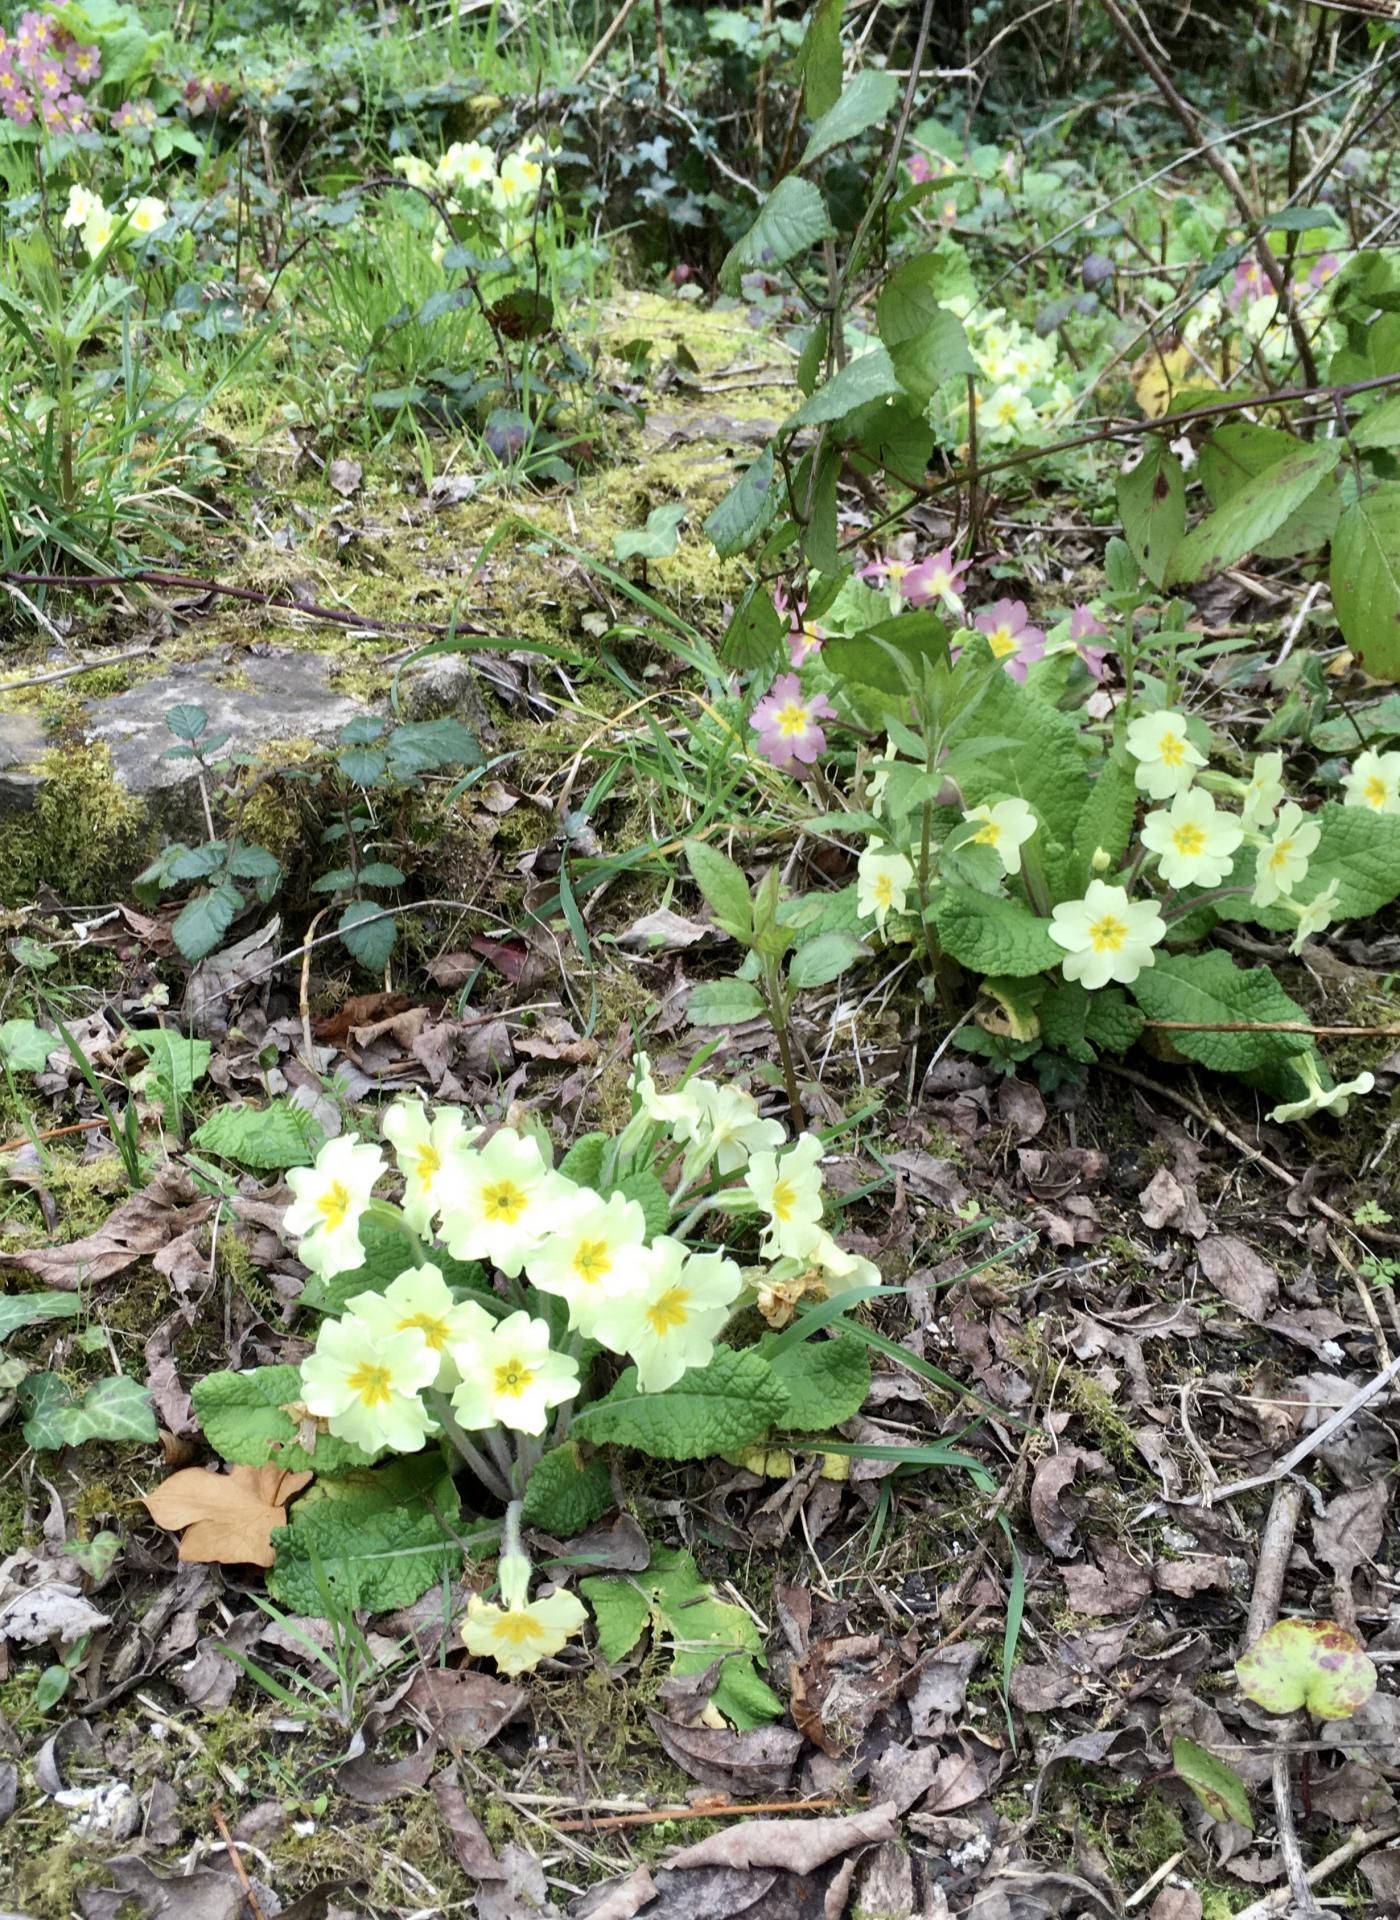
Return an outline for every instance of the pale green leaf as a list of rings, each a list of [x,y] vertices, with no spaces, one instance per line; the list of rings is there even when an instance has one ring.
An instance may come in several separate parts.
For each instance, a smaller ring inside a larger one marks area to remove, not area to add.
[[[265,1106],[228,1105],[215,1110],[191,1136],[192,1144],[199,1149],[259,1170],[278,1170],[311,1164],[325,1139],[320,1127],[310,1112],[284,1099],[274,1099]]]
[[[859,960],[869,956],[870,950],[863,941],[850,933],[833,931],[819,934],[798,948],[790,963],[789,978],[792,985],[801,989],[817,987],[836,979]]]
[[[732,977],[716,981],[702,983],[693,989],[686,1004],[686,1016],[694,1026],[720,1026],[738,1024],[762,1015],[764,1011],[763,1002],[756,986]]]
[[[626,530],[615,534],[613,542],[614,556],[620,563],[633,558],[652,560],[670,557],[676,552],[679,541],[679,528],[689,509],[686,502],[659,505],[649,513],[645,527],[639,530]]]
[[[1306,1011],[1285,994],[1269,968],[1238,968],[1228,954],[1216,949],[1199,953],[1166,954],[1159,950],[1154,967],[1141,973],[1129,991],[1149,1020],[1199,1021],[1204,1029],[1213,1025],[1308,1020]],[[1263,1031],[1214,1032],[1172,1029],[1169,1038],[1178,1051],[1216,1071],[1242,1073],[1267,1066],[1308,1049],[1311,1043],[1307,1034]]]
[[[753,224],[729,252],[721,268],[720,281],[724,290],[737,293],[743,272],[754,269],[770,272],[801,254],[820,241],[831,236],[833,231],[821,193],[812,183],[793,173],[784,178],[763,203]]]
[[[753,932],[753,908],[748,881],[742,870],[724,854],[703,840],[686,840],[683,848],[690,871],[720,926],[733,937],[745,944],[751,943]]]
[[[49,1320],[76,1317],[80,1310],[80,1296],[76,1293],[53,1291],[34,1292],[0,1295],[0,1342],[19,1329]]]
[[[81,1399],[56,1409],[51,1420],[62,1444],[77,1446],[88,1440],[153,1444],[160,1437],[148,1390],[127,1376],[112,1376],[96,1382]]]
[[[834,104],[822,115],[813,128],[798,165],[805,168],[839,145],[857,137],[886,118],[899,96],[899,82],[896,75],[868,67],[856,74],[843,90]]]
[[[1214,577],[1263,543],[1297,512],[1333,470],[1343,451],[1340,441],[1328,440],[1295,446],[1295,450],[1246,482],[1178,544],[1167,563],[1166,584],[1190,583]]]
[[[38,1072],[44,1069],[49,1053],[61,1045],[58,1037],[25,1018],[15,1017],[0,1023],[0,1062],[15,1072]]]
[[[1400,483],[1370,488],[1343,511],[1332,545],[1330,579],[1333,606],[1343,635],[1359,664],[1374,678],[1388,680],[1400,679]]]
[[[941,946],[950,956],[979,973],[1022,978],[1045,971],[1061,962],[1065,951],[1049,938],[1049,921],[1038,917],[1019,899],[985,894],[951,880],[939,887],[933,895],[932,910]]]
[[[901,391],[901,382],[888,352],[881,345],[861,354],[851,360],[783,422],[783,432],[789,432],[801,427],[837,421],[858,408]]]
[[[195,1384],[191,1393],[195,1414],[208,1443],[229,1463],[256,1466],[274,1463],[293,1471],[310,1467],[321,1473],[334,1474],[369,1463],[373,1456],[328,1434],[317,1434],[309,1451],[301,1446],[299,1423],[284,1409],[301,1403],[301,1380],[295,1366],[270,1366],[239,1372],[214,1372]]]
[[[1173,1768],[1213,1818],[1221,1822],[1230,1821],[1250,1831],[1255,1827],[1246,1785],[1238,1773],[1199,1744],[1183,1736],[1173,1738],[1171,1749]]]

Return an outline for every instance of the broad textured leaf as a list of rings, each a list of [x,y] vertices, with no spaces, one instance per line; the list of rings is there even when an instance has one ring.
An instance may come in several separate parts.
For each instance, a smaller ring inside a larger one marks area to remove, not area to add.
[[[284,1099],[274,1099],[263,1107],[227,1105],[210,1114],[190,1138],[193,1145],[203,1151],[261,1170],[278,1170],[311,1164],[325,1139],[321,1127],[308,1111]]]
[[[559,1164],[558,1171],[566,1177],[581,1185],[596,1187],[601,1176],[603,1159],[611,1137],[600,1130],[582,1135],[575,1140]]]
[[[1044,971],[1062,961],[1065,951],[1049,938],[1049,921],[1038,917],[1019,899],[985,894],[950,880],[939,887],[933,895],[932,911],[941,946],[956,960],[980,973],[1022,978]]]
[[[1360,448],[1392,448],[1400,446],[1400,395],[1394,395],[1364,415],[1353,427],[1351,433],[1352,444]]]
[[[403,1236],[390,1225],[366,1215],[360,1222],[359,1238],[364,1257],[361,1266],[330,1276],[310,1275],[303,1287],[299,1304],[314,1311],[338,1316],[344,1311],[347,1301],[363,1291],[381,1292],[413,1264]],[[457,1297],[471,1299],[498,1318],[505,1309],[503,1302],[484,1288],[484,1271],[478,1263],[457,1261],[441,1249],[434,1249],[433,1262]]]
[[[196,703],[178,703],[166,711],[165,720],[168,730],[178,739],[188,742],[197,741],[206,731],[208,724],[208,714],[204,707]]]
[[[395,915],[385,913],[378,905],[364,900],[348,902],[336,927],[342,942],[354,959],[371,972],[381,973],[389,960],[395,943],[397,926]]]
[[[957,761],[956,776],[968,807],[1009,797],[1024,798],[1041,825],[1033,846],[1057,899],[1069,895],[1069,848],[1073,847],[1092,786],[1075,721],[1005,673],[997,673],[969,717],[953,734]]]
[[[191,1397],[198,1423],[210,1445],[226,1462],[260,1467],[271,1463],[289,1469],[311,1467],[322,1474],[341,1474],[349,1468],[367,1465],[375,1457],[328,1434],[316,1434],[309,1450],[300,1444],[301,1424],[283,1409],[300,1406],[301,1386],[299,1370],[293,1366],[271,1366],[239,1372],[219,1372],[208,1375],[193,1387]]]
[[[314,1478],[310,1471],[293,1473],[277,1466],[251,1467],[237,1464],[225,1475],[193,1467],[175,1472],[142,1499],[154,1522],[165,1530],[182,1532],[178,1557],[185,1563],[272,1566],[275,1558],[271,1537],[273,1530],[286,1526],[286,1503]]]
[[[578,1444],[570,1440],[546,1452],[531,1472],[526,1491],[523,1510],[525,1521],[565,1540],[586,1530],[615,1504],[607,1463],[599,1456],[586,1461]]]
[[[683,850],[692,875],[719,925],[737,939],[746,943],[751,939],[753,930],[752,902],[747,878],[737,864],[707,842],[694,839],[685,841]]]
[[[456,1490],[437,1453],[430,1451],[377,1470],[364,1470],[335,1481],[317,1481],[314,1498],[305,1496],[293,1508],[291,1525],[273,1534],[276,1563],[267,1579],[273,1598],[296,1614],[324,1616],[323,1581],[342,1608],[379,1611],[408,1606],[433,1585],[460,1571],[463,1551],[454,1524],[461,1509]]]
[[[843,0],[816,0],[799,56],[802,71],[804,105],[809,116],[819,118],[835,104],[840,95],[843,66],[840,29]]]
[[[650,511],[644,529],[623,531],[616,534],[613,541],[614,556],[620,563],[636,557],[645,560],[667,558],[676,552],[679,540],[679,528],[689,509],[685,502],[660,505]]]
[[[405,723],[394,728],[384,743],[392,772],[399,780],[451,766],[476,766],[482,763],[481,749],[475,735],[461,721],[450,715],[443,715],[429,720]]]
[[[798,165],[805,168],[836,147],[858,136],[885,119],[899,96],[900,84],[896,75],[868,67],[856,74],[833,105],[820,117],[812,130]]]
[[[779,505],[779,491],[775,484],[775,458],[772,447],[767,446],[719,501],[704,522],[704,529],[720,558],[734,557],[748,547],[767,529]]]
[[[1092,860],[1098,850],[1108,855],[1111,872],[1122,863],[1131,836],[1138,800],[1133,759],[1124,746],[1115,747],[1092,785],[1072,831],[1070,862],[1066,877],[1069,893],[1082,894],[1094,874]]]
[[[44,1070],[49,1052],[62,1046],[58,1036],[40,1027],[29,1019],[17,1017],[0,1023],[0,1062],[15,1072],[37,1072]]]
[[[783,431],[837,421],[858,408],[901,391],[901,382],[888,352],[882,347],[876,347],[851,360],[783,422]]]
[[[790,962],[789,977],[792,985],[798,988],[812,988],[826,984],[837,978],[859,960],[869,956],[870,950],[863,941],[851,934],[834,931],[820,934],[799,947]]]
[[[834,233],[821,192],[810,182],[792,173],[782,180],[761,206],[754,223],[730,251],[721,267],[720,282],[725,291],[736,292],[743,272],[754,269],[773,271]]]
[[[1330,582],[1335,615],[1347,644],[1366,671],[1377,679],[1400,680],[1400,484],[1371,488],[1344,510],[1332,544]]]
[[[788,1409],[775,1424],[782,1431],[813,1433],[832,1429],[859,1412],[869,1391],[871,1373],[869,1355],[864,1343],[848,1333],[826,1338],[819,1336],[794,1344],[768,1360],[772,1370],[788,1397]],[[767,1349],[776,1344],[776,1336],[768,1335],[757,1349],[767,1359]]]
[[[1199,1021],[1204,1024],[1307,1021],[1307,1012],[1284,993],[1269,968],[1239,968],[1226,953],[1216,950],[1199,953],[1163,954],[1159,951],[1154,967],[1140,974],[1129,991],[1149,1020]],[[1311,1043],[1307,1034],[1254,1031],[1220,1032],[1173,1030],[1169,1037],[1178,1051],[1216,1071],[1238,1073],[1260,1068],[1308,1049]]]
[[[1117,501],[1126,541],[1146,577],[1158,588],[1164,585],[1170,560],[1183,535],[1185,524],[1185,486],[1180,461],[1165,443],[1164,434],[1149,434],[1142,458],[1129,473],[1120,473],[1117,482]]]
[[[1304,504],[1336,466],[1343,448],[1338,440],[1302,445],[1243,485],[1178,544],[1167,565],[1166,583],[1190,583],[1213,577],[1266,541]]]
[[[0,1342],[19,1329],[49,1320],[76,1317],[80,1311],[81,1299],[80,1294],[52,1291],[31,1292],[0,1295]]]
[[[196,962],[215,950],[245,902],[243,892],[230,882],[226,881],[190,900],[173,923],[171,933],[177,947],[186,960]]]
[[[763,1002],[756,987],[746,981],[731,978],[701,984],[693,989],[686,1004],[686,1016],[694,1026],[718,1026],[738,1024],[762,1015],[764,1011]]]
[[[595,1444],[610,1443],[629,1446],[660,1460],[701,1459],[745,1446],[783,1420],[788,1398],[769,1366],[753,1351],[738,1352],[720,1345],[707,1367],[691,1369],[672,1387],[661,1393],[645,1394],[640,1389],[635,1368],[627,1368],[607,1397],[586,1407],[574,1417],[573,1432]]]
[[[665,1232],[670,1221],[670,1203],[668,1194],[655,1172],[650,1169],[642,1169],[628,1175],[613,1189],[641,1207],[646,1222],[646,1238],[650,1240]]]
[[[1244,1694],[1271,1713],[1291,1713],[1303,1708],[1317,1720],[1339,1720],[1355,1714],[1370,1699],[1377,1685],[1377,1669],[1353,1634],[1333,1620],[1296,1618],[1281,1619],[1268,1629],[1236,1663],[1236,1674]]]
[[[1173,1768],[1216,1821],[1231,1821],[1252,1832],[1254,1823],[1246,1786],[1238,1773],[1203,1747],[1188,1738],[1179,1736],[1173,1739],[1171,1748]]]

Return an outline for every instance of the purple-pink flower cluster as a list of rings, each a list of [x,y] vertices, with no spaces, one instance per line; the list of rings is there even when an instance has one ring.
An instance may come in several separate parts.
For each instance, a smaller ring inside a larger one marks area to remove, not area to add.
[[[50,133],[86,131],[92,124],[88,102],[82,89],[95,83],[102,73],[99,48],[82,44],[50,14],[31,10],[22,14],[13,37],[0,33],[0,110],[15,124],[25,128],[38,119]]]

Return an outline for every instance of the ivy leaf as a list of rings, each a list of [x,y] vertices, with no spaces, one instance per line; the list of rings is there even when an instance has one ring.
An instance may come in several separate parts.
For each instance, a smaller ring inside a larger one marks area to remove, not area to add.
[[[395,917],[368,900],[354,900],[347,904],[336,927],[342,942],[354,959],[371,972],[381,974],[390,957],[395,943],[397,926]]]
[[[198,962],[216,949],[236,916],[245,904],[245,897],[238,887],[226,880],[217,887],[206,891],[187,902],[171,928],[172,937],[182,956],[190,962]]]
[[[112,1376],[94,1383],[79,1402],[70,1399],[67,1405],[54,1405],[48,1416],[58,1444],[77,1446],[88,1440],[139,1443],[153,1443],[160,1437],[148,1390],[127,1376]],[[31,1440],[30,1445],[54,1446],[52,1438],[41,1443]]]
[[[730,558],[744,551],[765,531],[777,510],[779,495],[775,484],[775,456],[770,444],[750,465],[719,501],[704,522],[704,528],[719,558]]]
[[[1332,544],[1330,571],[1331,592],[1338,624],[1359,665],[1376,679],[1400,678],[1400,484],[1369,488],[1343,512]]]
[[[1336,466],[1343,448],[1339,439],[1300,445],[1235,491],[1224,505],[1209,515],[1180,542],[1168,559],[1164,584],[1192,583],[1214,577],[1265,541],[1298,511]]]
[[[1218,1072],[1243,1073],[1308,1050],[1311,1043],[1308,1034],[1258,1031],[1256,1022],[1307,1021],[1306,1011],[1284,993],[1269,968],[1238,968],[1226,953],[1213,949],[1203,953],[1159,954],[1153,967],[1141,973],[1129,991],[1149,1020],[1201,1021],[1204,1025],[1238,1022],[1255,1029],[1237,1032],[1171,1031],[1170,1039],[1179,1052]]]
[[[869,1391],[871,1374],[869,1354],[862,1340],[844,1332],[831,1338],[814,1337],[790,1346],[770,1358],[768,1350],[777,1344],[778,1335],[769,1334],[759,1343],[758,1353],[769,1361],[772,1372],[788,1396],[788,1408],[775,1425],[782,1431],[817,1433],[837,1426],[860,1411]]]
[[[14,1072],[38,1072],[44,1070],[49,1052],[60,1046],[58,1037],[25,1018],[16,1017],[0,1023],[0,1061]]]
[[[615,1504],[607,1465],[599,1456],[585,1461],[581,1447],[575,1441],[567,1441],[545,1453],[531,1472],[524,1497],[523,1512],[526,1522],[567,1540],[588,1528]]]
[[[77,1317],[82,1301],[78,1294],[54,1291],[35,1292],[0,1295],[0,1342],[19,1329],[49,1320]]]
[[[431,1586],[461,1568],[462,1546],[452,1529],[461,1507],[454,1484],[436,1452],[403,1459],[377,1470],[364,1469],[337,1480],[321,1481],[293,1507],[291,1525],[272,1533],[276,1562],[267,1579],[270,1594],[293,1613],[323,1618],[327,1602],[323,1592],[346,1610],[382,1611],[411,1605]]]
[[[52,1372],[36,1372],[27,1376],[18,1386],[17,1403],[23,1416],[22,1435],[27,1445],[37,1451],[55,1450],[65,1444],[57,1416],[73,1404],[73,1395],[66,1382]]]
[[[787,1395],[766,1362],[753,1351],[738,1352],[719,1345],[707,1367],[690,1369],[675,1385],[663,1392],[648,1394],[640,1390],[635,1368],[627,1368],[607,1397],[590,1404],[574,1417],[573,1434],[596,1444],[610,1443],[629,1446],[654,1458],[670,1460],[699,1459],[748,1445],[786,1417]]]
[[[899,96],[899,82],[895,75],[873,68],[866,68],[856,74],[843,90],[836,101],[816,122],[798,164],[803,169],[838,146],[857,137],[886,118]]]
[[[273,1464],[293,1470],[310,1466],[319,1473],[332,1474],[368,1464],[376,1457],[326,1433],[317,1434],[309,1451],[300,1444],[300,1425],[283,1409],[301,1403],[300,1371],[294,1366],[270,1366],[239,1372],[211,1373],[193,1387],[191,1397],[197,1419],[210,1445],[228,1463],[258,1466]]]
[[[1252,1832],[1255,1825],[1246,1786],[1238,1773],[1206,1749],[1190,1739],[1179,1736],[1173,1739],[1171,1750],[1173,1768],[1213,1818],[1221,1822],[1230,1821]]]
[[[951,880],[937,888],[931,909],[941,945],[953,958],[983,974],[999,974],[1022,979],[1054,967],[1064,957],[1063,950],[1049,937],[1049,921],[1039,918],[1021,900],[981,893]]]
[[[811,182],[789,173],[764,201],[752,226],[731,249],[721,267],[720,280],[723,290],[737,293],[743,271],[750,269],[774,270],[834,233],[821,193]]]
[[[324,1141],[324,1133],[310,1112],[286,1099],[273,1099],[266,1106],[226,1105],[214,1111],[191,1136],[192,1145],[204,1151],[258,1170],[278,1170],[311,1164]]]
[[[1285,1714],[1304,1708],[1315,1718],[1326,1721],[1347,1718],[1361,1709],[1377,1689],[1377,1669],[1353,1634],[1332,1620],[1289,1618],[1274,1623],[1236,1663],[1236,1674],[1245,1695],[1270,1712]]]
[[[757,988],[748,982],[732,978],[699,984],[692,991],[686,1005],[686,1015],[693,1025],[702,1026],[738,1024],[764,1014],[764,1005]]]
[[[1165,584],[1168,566],[1185,530],[1185,491],[1183,471],[1178,457],[1169,450],[1163,434],[1150,434],[1141,460],[1129,472],[1118,475],[1117,500],[1126,541],[1146,577],[1159,589]]]

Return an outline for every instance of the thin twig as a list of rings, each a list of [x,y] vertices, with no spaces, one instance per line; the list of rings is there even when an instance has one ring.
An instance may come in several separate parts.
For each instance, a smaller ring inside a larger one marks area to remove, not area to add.
[[[215,1803],[210,1809],[210,1814],[223,1842],[235,1875],[242,1889],[245,1900],[253,1920],[266,1920],[265,1912],[243,1864],[242,1859],[219,1805]]]
[[[155,650],[150,646],[143,646],[65,668],[48,673],[21,679],[0,681],[0,694],[7,694],[13,691],[55,683],[129,661],[150,656]]]
[[[1364,1855],[1400,1837],[1400,1819],[1382,1827],[1367,1831],[1358,1831],[1308,1871],[1306,1877],[1309,1887],[1319,1885],[1342,1871]],[[1293,1896],[1292,1887],[1286,1884],[1275,1889],[1258,1901],[1236,1913],[1233,1920],[1280,1920]]]
[[[744,1818],[760,1815],[803,1813],[832,1808],[840,1803],[834,1799],[757,1803],[725,1803],[716,1805],[703,1802],[695,1806],[669,1807],[641,1812],[579,1818],[551,1823],[557,1832],[600,1832],[622,1828],[647,1826],[674,1820]]]
[[[1303,1504],[1303,1490],[1295,1481],[1284,1481],[1277,1486],[1267,1521],[1260,1539],[1253,1590],[1241,1650],[1246,1653],[1278,1617],[1290,1556]]]

